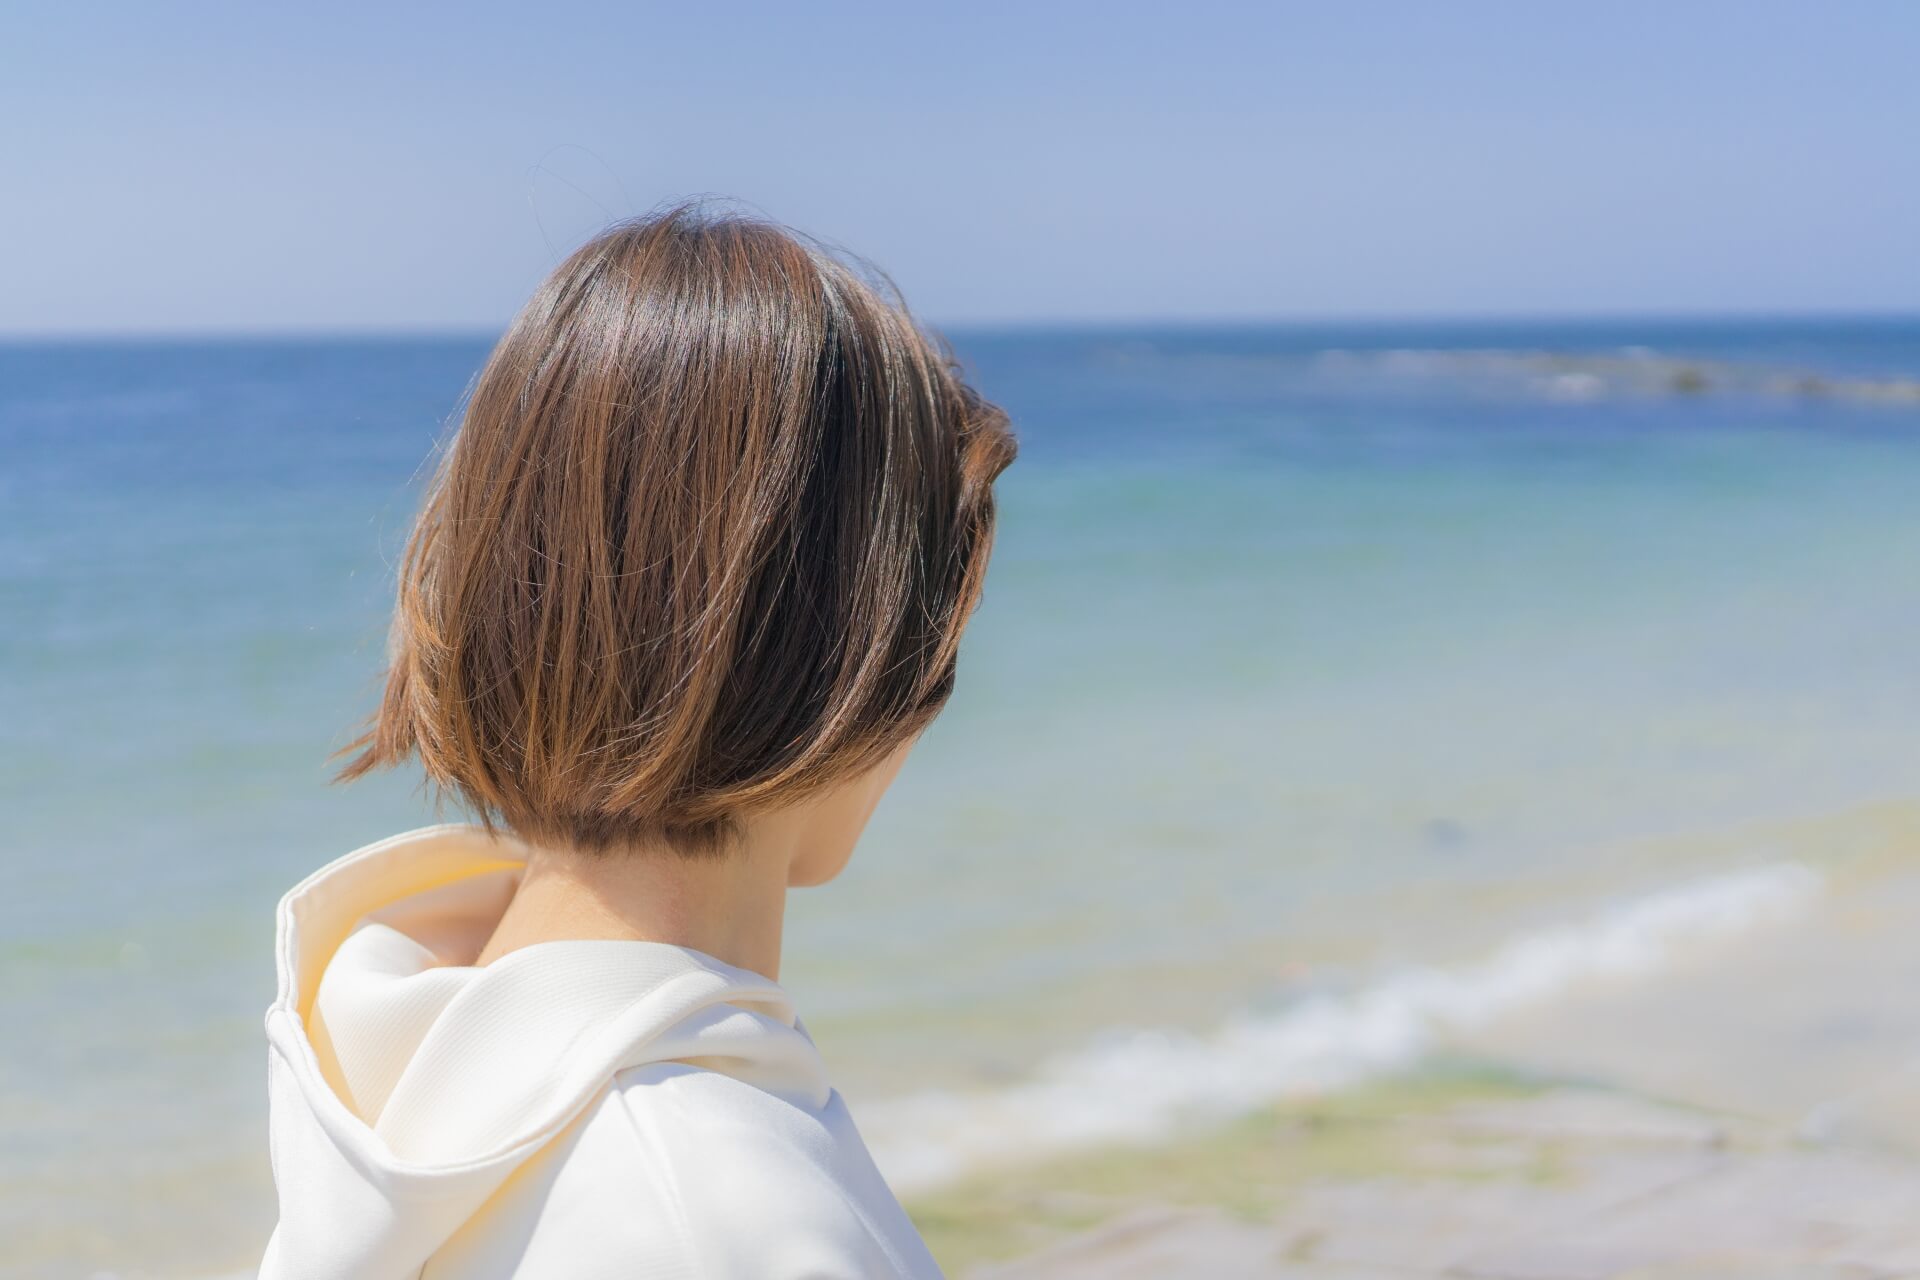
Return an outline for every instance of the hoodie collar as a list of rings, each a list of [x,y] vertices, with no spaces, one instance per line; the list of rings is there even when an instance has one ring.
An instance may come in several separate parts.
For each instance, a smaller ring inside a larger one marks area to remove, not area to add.
[[[819,1058],[779,984],[689,949],[651,942],[592,940],[539,943],[511,953],[483,968],[442,962],[447,955],[471,954],[471,938],[497,920],[525,864],[524,846],[473,826],[447,825],[405,833],[350,854],[297,886],[280,904],[278,949],[279,993],[268,1019],[270,1040],[296,1076],[315,1117],[340,1141],[379,1163],[445,1168],[510,1159],[568,1123],[621,1069],[652,1062],[693,1062],[817,1107],[829,1094]]]

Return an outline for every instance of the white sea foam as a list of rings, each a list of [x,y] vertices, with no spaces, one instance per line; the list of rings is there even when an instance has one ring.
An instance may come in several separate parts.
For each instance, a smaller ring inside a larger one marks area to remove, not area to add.
[[[1282,1098],[1338,1088],[1411,1066],[1443,1040],[1591,982],[1633,980],[1657,974],[1687,952],[1802,911],[1822,891],[1821,875],[1800,863],[1780,863],[1674,885],[1584,919],[1516,937],[1479,963],[1454,969],[1420,968],[1393,974],[1349,996],[1316,996],[1275,1015],[1239,1018],[1208,1038],[1170,1032],[1135,1032],[1050,1061],[1025,1083],[990,1093],[928,1092],[864,1105],[859,1117],[876,1159],[898,1191],[921,1190],[971,1170],[1101,1142],[1154,1139],[1193,1119],[1234,1115]]]

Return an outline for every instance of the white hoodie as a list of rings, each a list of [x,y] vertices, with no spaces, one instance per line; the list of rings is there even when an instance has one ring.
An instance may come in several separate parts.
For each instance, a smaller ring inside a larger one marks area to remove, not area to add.
[[[272,1157],[281,1215],[261,1269],[262,1280],[733,1278],[938,1277],[937,1267],[872,1163],[786,994],[776,983],[684,948],[638,941],[559,941],[524,947],[483,968],[470,965],[517,886],[525,851],[472,827],[442,825],[363,847],[311,877],[284,898],[278,911],[278,996],[268,1014]]]

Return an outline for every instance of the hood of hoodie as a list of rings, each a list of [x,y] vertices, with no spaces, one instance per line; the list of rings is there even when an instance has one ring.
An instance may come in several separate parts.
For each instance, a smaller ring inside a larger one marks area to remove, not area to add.
[[[267,1015],[273,1161],[281,1215],[262,1276],[412,1276],[502,1185],[601,1096],[618,1072],[651,1062],[687,1062],[731,1075],[808,1107],[822,1107],[830,1093],[818,1056],[777,983],[688,949],[644,941],[558,941],[522,948],[481,969],[471,964],[518,885],[525,848],[476,827],[452,825],[414,831],[368,846],[326,867],[291,891],[278,907],[277,997]]]

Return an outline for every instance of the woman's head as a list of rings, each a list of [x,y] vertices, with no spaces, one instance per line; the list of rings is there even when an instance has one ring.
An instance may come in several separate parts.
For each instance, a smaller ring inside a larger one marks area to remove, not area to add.
[[[428,779],[527,838],[597,852],[666,844],[691,855],[720,851],[746,817],[808,798],[893,760],[949,696],[959,635],[979,594],[994,527],[993,481],[1015,455],[1005,416],[973,392],[946,353],[875,287],[827,253],[764,221],[683,208],[615,227],[576,252],[547,279],[491,354],[428,495],[403,565],[385,698],[344,777],[419,756]]]

